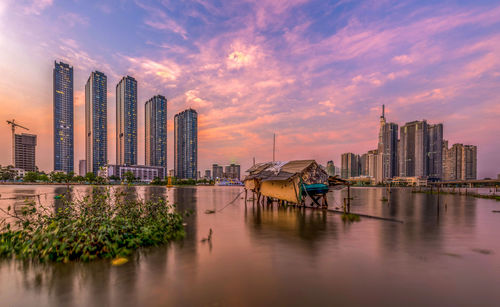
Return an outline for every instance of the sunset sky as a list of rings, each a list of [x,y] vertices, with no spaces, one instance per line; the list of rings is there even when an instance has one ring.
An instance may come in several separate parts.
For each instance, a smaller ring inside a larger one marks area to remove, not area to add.
[[[247,168],[255,157],[258,162],[272,159],[272,135],[277,133],[277,159],[284,161],[294,159],[314,159],[323,164],[332,159],[339,166],[342,152],[363,153],[376,147],[381,104],[385,104],[387,120],[403,125],[407,121],[427,119],[431,123],[443,122],[445,137],[450,142],[478,145],[478,177],[494,177],[500,170],[500,1],[400,1],[327,1],[323,0],[175,1],[0,0],[0,143],[0,165],[11,164],[11,133],[5,120],[14,118],[38,135],[37,164],[41,170],[53,170],[52,71],[56,59],[74,66],[75,114],[75,171],[78,172],[78,160],[84,158],[84,86],[91,71],[98,70],[108,75],[108,160],[115,163],[115,87],[121,76],[130,75],[138,81],[139,121],[139,163],[144,164],[144,102],[157,93],[168,98],[169,139],[168,144],[168,169],[173,168],[173,118],[176,113],[192,106],[199,114],[199,169],[202,173],[214,163],[225,164],[236,162]]]

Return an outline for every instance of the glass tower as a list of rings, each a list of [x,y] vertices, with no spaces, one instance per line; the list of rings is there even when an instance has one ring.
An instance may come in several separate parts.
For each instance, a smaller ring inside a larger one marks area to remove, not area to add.
[[[167,100],[164,96],[156,95],[145,103],[145,164],[149,166],[158,166],[167,167]]]
[[[74,171],[74,107],[73,84],[73,67],[62,62],[55,62],[55,66],[53,70],[53,104],[54,134],[54,171],[63,171],[67,173]]]
[[[197,179],[197,112],[192,109],[188,109],[175,115],[174,120],[174,165],[175,177],[183,179]]]
[[[116,164],[121,165],[137,165],[137,82],[133,77],[127,76],[122,78],[116,87]]]
[[[86,135],[86,168],[87,172],[93,172],[97,175],[100,167],[107,165],[107,78],[105,74],[101,72],[96,71],[91,73],[85,87],[85,119]]]

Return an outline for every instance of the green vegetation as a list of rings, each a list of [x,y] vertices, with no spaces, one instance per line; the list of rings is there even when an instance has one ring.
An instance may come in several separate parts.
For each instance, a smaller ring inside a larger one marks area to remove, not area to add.
[[[174,211],[172,207],[163,198],[153,201],[147,201],[137,200],[134,194],[117,193],[111,194],[109,189],[94,187],[93,193],[80,200],[69,200],[64,197],[57,201],[56,209],[43,207],[40,203],[26,202],[23,206],[13,209],[9,207],[7,211],[1,210],[8,215],[8,220],[3,220],[1,225],[0,240],[0,257],[12,257],[42,261],[64,262],[73,261],[88,261],[100,258],[110,259],[128,256],[135,248],[158,245],[182,237],[184,233],[182,215]]]
[[[354,222],[359,222],[360,220],[360,216],[356,214],[348,213],[343,213],[341,217],[342,221],[347,222],[345,221]]]

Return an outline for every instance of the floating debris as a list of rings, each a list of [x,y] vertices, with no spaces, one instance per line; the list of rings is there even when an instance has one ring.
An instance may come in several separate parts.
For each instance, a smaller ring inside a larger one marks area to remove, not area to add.
[[[119,257],[121,258],[116,258],[111,261],[111,264],[114,266],[120,266],[128,262],[128,259],[123,257]]]
[[[473,251],[481,254],[488,255],[493,254],[493,251],[487,249],[483,249],[475,248],[473,249],[471,250]]]
[[[203,238],[201,241],[202,242],[207,242],[205,241],[211,242],[211,240],[213,232],[211,228],[210,227],[208,236],[207,238]]]
[[[207,210],[209,209],[205,210],[205,214],[213,214],[217,211],[213,210]]]

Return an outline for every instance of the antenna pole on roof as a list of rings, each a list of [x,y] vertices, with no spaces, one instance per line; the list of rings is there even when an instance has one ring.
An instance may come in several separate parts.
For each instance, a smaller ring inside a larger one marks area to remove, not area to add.
[[[255,157],[253,157],[253,166],[255,166]]]
[[[275,143],[276,137],[275,133],[273,133],[273,162],[275,162]]]

